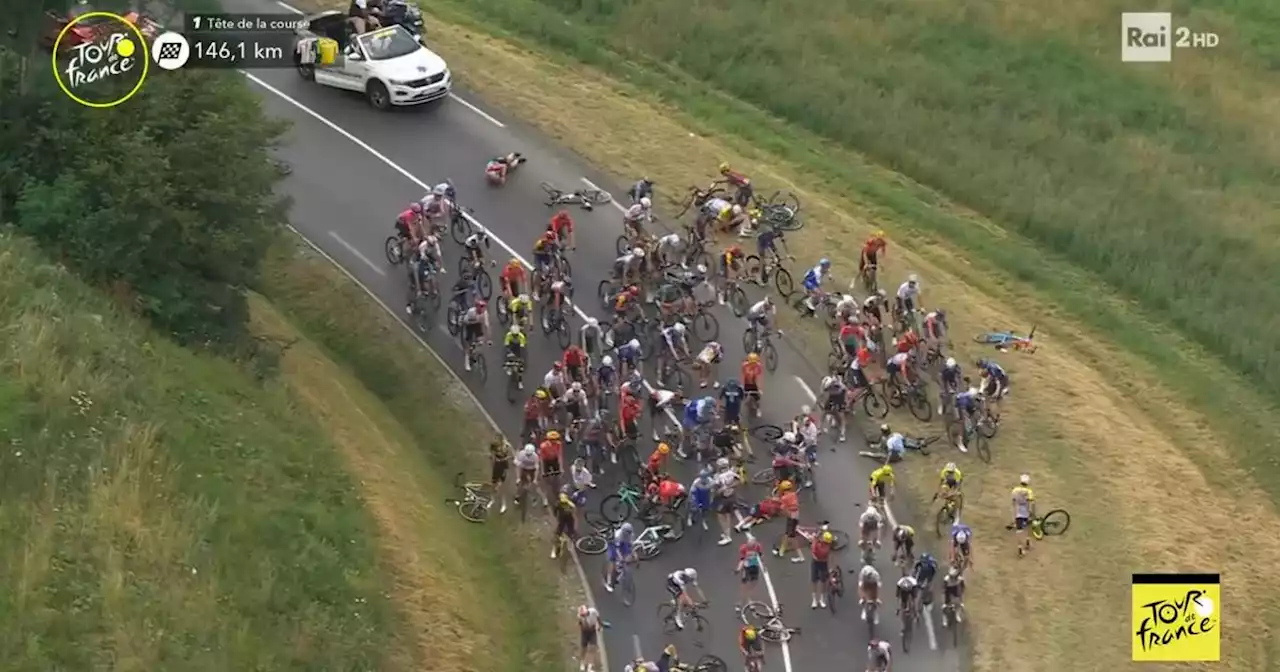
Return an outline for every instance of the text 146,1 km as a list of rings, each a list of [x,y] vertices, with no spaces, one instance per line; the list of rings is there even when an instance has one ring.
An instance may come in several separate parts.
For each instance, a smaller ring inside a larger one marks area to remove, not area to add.
[[[191,61],[187,67],[212,68],[252,68],[293,67],[292,58],[286,59],[286,55],[292,53],[280,44],[272,44],[273,40],[249,39],[229,39],[205,38],[191,40]]]

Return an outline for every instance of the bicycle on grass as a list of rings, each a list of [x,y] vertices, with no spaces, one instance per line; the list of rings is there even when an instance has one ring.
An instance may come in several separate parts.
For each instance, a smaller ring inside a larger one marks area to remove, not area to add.
[[[1028,528],[1032,537],[1038,540],[1042,539],[1046,536],[1058,536],[1064,534],[1069,527],[1071,521],[1069,513],[1064,509],[1054,509],[1042,516],[1038,516],[1031,519]],[[1016,527],[1012,523],[1005,526],[1007,530],[1012,530]]]
[[[478,482],[463,482],[464,472],[458,472],[455,477],[454,487],[461,492],[461,496],[457,498],[446,498],[443,503],[455,506],[460,516],[465,520],[475,523],[485,522],[492,499],[492,489],[489,484]]]
[[[959,516],[961,495],[957,493],[951,496],[945,497],[935,516],[935,529],[937,537],[942,538],[945,531],[949,532],[951,525],[957,521]]]

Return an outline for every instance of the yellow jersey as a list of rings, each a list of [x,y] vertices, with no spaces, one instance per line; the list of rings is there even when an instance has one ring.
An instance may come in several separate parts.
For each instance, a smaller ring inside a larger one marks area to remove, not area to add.
[[[940,483],[944,485],[948,485],[948,478],[954,481],[954,486],[958,487],[964,478],[960,469],[949,470],[944,468],[940,472]]]
[[[504,345],[510,345],[514,342],[523,348],[527,345],[527,336],[522,332],[517,334],[507,333],[504,339]]]
[[[519,314],[532,311],[532,301],[529,299],[523,299],[520,297],[513,297],[508,304],[509,309],[508,312],[514,314]]]
[[[870,481],[872,485],[878,485],[882,484],[891,485],[894,483],[894,475],[892,470],[888,465],[875,469],[870,475]]]
[[[1011,491],[1012,501],[1018,516],[1029,517],[1031,504],[1035,502],[1035,497],[1031,488],[1023,486],[1016,486]]]

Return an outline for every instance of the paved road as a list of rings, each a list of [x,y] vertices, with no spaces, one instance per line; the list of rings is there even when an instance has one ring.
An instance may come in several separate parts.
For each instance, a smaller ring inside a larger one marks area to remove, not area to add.
[[[282,155],[295,169],[283,187],[295,199],[291,222],[310,240],[331,255],[387,305],[399,311],[406,293],[403,271],[388,267],[381,248],[396,214],[437,180],[452,178],[462,202],[475,209],[475,217],[500,239],[499,258],[526,257],[534,237],[544,229],[549,212],[542,204],[541,180],[571,189],[589,181],[621,194],[622,190],[580,160],[467,94],[426,109],[377,113],[358,96],[304,82],[292,71],[272,70],[248,74],[267,111],[294,123]],[[638,570],[638,603],[629,609],[597,585],[592,586],[603,615],[613,624],[607,636],[611,671],[620,672],[639,646],[651,657],[671,638],[690,660],[699,652],[688,635],[664,636],[654,613],[666,574],[685,566],[697,567],[710,600],[711,637],[706,649],[735,665],[737,621],[732,610],[739,586],[732,571],[738,546],[716,547],[713,532],[702,545],[687,538]],[[863,669],[867,634],[850,603],[839,614],[809,610],[808,566],[771,558],[767,564],[764,596],[785,606],[788,624],[804,630],[791,646],[768,648],[768,669],[805,672]],[[864,503],[869,461],[856,455],[853,435],[849,445],[822,449],[818,504],[802,499],[804,522],[829,519],[836,528],[856,533],[856,518]],[[600,207],[593,213],[574,213],[579,226],[573,273],[585,311],[598,315],[593,288],[608,274],[621,215],[614,207]],[[782,346],[778,370],[767,379],[763,422],[782,424],[812,397],[803,380],[813,381],[818,374],[788,346]],[[520,412],[504,398],[499,345],[487,355],[494,370],[487,385],[463,373],[463,379],[503,428],[514,436],[520,429]],[[911,655],[902,657],[895,641],[895,670],[959,669],[957,653],[930,650],[933,638],[927,627],[917,634]],[[482,167],[488,157],[517,150],[533,158],[502,190],[491,189],[483,182]],[[717,312],[728,363],[741,361],[741,321],[723,309]],[[422,335],[453,368],[461,370],[462,351],[442,326]],[[530,340],[530,377],[542,375],[560,351],[538,334]],[[279,11],[279,6],[259,0],[226,0],[227,11]],[[845,551],[835,561],[856,572],[854,552]],[[777,522],[756,530],[766,541],[778,535]],[[600,576],[600,558],[586,558],[588,576]],[[897,631],[890,611],[882,618],[882,634]],[[883,564],[880,571],[890,585],[896,572]],[[456,268],[457,248],[450,246],[448,268]],[[646,440],[640,452],[652,449]]]

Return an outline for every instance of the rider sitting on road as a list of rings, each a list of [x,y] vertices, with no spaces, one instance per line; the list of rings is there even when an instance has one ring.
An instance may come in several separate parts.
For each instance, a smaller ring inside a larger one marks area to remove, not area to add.
[[[485,169],[485,176],[490,182],[500,186],[504,184],[508,174],[511,170],[523,163],[525,159],[520,152],[513,152],[506,155],[492,158],[487,163]]]
[[[904,434],[898,432],[894,432],[888,424],[881,424],[880,429],[881,435],[876,446],[876,450],[886,456],[888,462],[893,463],[901,460],[905,457],[906,441]],[[892,475],[891,469],[889,474]]]
[[[740,631],[738,645],[748,670],[752,669],[754,664],[755,669],[761,669],[764,657],[762,645],[755,626],[749,624],[743,626]]]
[[[552,232],[561,246],[571,250],[576,249],[575,242],[575,226],[571,216],[567,210],[561,210],[554,215],[551,219],[548,226],[548,231]]]

